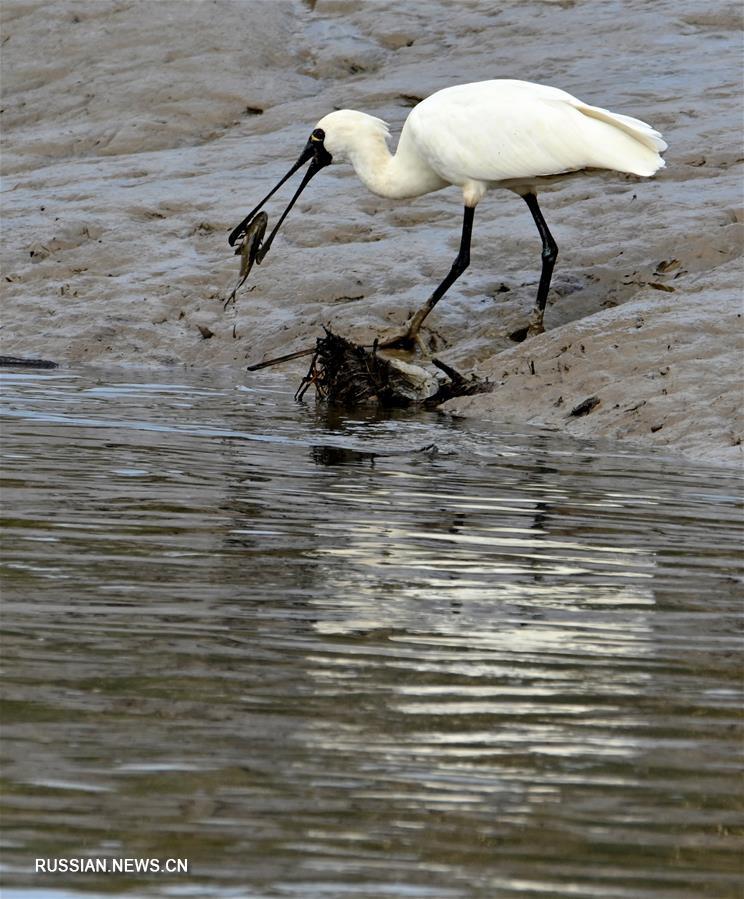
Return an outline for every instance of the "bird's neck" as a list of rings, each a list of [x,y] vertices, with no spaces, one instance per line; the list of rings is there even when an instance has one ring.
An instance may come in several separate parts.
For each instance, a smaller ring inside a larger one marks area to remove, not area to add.
[[[439,189],[446,185],[412,149],[402,135],[395,155],[391,154],[383,135],[371,135],[349,149],[349,159],[360,179],[370,191],[380,196],[395,199],[411,198]]]

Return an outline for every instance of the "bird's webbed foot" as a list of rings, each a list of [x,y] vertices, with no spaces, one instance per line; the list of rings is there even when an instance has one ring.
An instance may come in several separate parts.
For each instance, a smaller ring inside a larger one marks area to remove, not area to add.
[[[529,337],[536,336],[545,332],[543,320],[544,312],[539,309],[535,309],[532,314],[527,324],[520,327],[508,334],[509,339],[516,343],[521,343]]]
[[[421,326],[414,316],[406,325],[403,331],[380,339],[378,345],[379,349],[399,350],[413,353],[417,351],[420,355],[427,356],[447,345],[446,341],[439,335],[427,329],[422,335]]]
[[[526,337],[536,336],[545,332],[544,323],[544,310],[539,309],[535,309],[527,327]]]
[[[413,332],[410,327],[401,333],[382,339],[378,344],[379,349],[391,349],[412,352],[416,350],[416,348],[423,349],[423,343],[419,331]]]
[[[418,348],[422,353],[426,354],[437,347],[438,342],[437,337],[433,332],[429,333],[425,341],[421,336],[421,326],[433,307],[431,300],[411,317],[407,323],[403,332],[384,339],[379,344],[380,348],[413,351]]]

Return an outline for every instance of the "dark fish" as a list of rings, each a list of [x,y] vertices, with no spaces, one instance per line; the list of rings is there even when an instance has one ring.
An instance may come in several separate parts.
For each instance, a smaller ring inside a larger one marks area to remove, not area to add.
[[[268,217],[266,213],[261,211],[251,220],[246,229],[240,245],[236,249],[234,254],[241,256],[239,279],[234,289],[224,304],[225,309],[235,299],[238,291],[245,281],[254,263],[260,264],[262,258],[261,249],[262,243],[268,224]]]

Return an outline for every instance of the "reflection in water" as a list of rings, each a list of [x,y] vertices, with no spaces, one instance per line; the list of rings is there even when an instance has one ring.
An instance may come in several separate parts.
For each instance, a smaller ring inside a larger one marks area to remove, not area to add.
[[[356,416],[293,404],[288,387],[269,377],[252,390],[213,380],[165,384],[59,372],[4,376],[4,718],[3,751],[6,883],[27,899],[54,889],[142,896],[433,897],[735,897],[738,889],[740,796],[735,787],[741,681],[736,656],[741,584],[739,483],[731,472],[694,469],[540,433],[508,434],[431,415]],[[189,877],[34,877],[33,858],[40,856],[189,857]]]

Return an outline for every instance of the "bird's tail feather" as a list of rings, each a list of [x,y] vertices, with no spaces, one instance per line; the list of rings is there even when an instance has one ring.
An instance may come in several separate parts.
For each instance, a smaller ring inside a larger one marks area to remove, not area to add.
[[[608,125],[630,137],[635,142],[641,146],[637,148],[639,152],[638,164],[636,167],[633,160],[628,159],[628,168],[623,168],[616,165],[607,166],[623,171],[628,171],[643,175],[648,175],[665,166],[664,160],[659,156],[668,146],[659,132],[645,122],[626,115],[611,112],[601,108],[581,103],[576,107],[581,113],[589,118]]]
[[[667,143],[663,140],[662,135],[651,126],[642,121],[626,115],[611,112],[601,108],[583,104],[578,108],[584,114],[620,128],[650,149],[661,152],[667,149]]]

